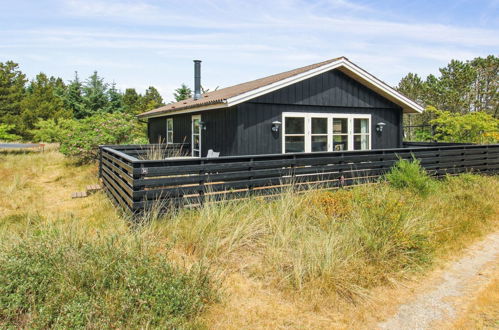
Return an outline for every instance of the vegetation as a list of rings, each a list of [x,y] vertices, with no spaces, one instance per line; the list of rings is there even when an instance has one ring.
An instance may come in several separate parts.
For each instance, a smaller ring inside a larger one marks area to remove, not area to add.
[[[429,193],[435,185],[435,181],[426,173],[425,169],[421,167],[419,160],[415,159],[411,161],[402,159],[397,162],[386,176],[387,181],[393,186],[397,188],[403,188],[410,189],[413,193],[418,194],[425,195]]]
[[[410,131],[406,137],[410,140],[433,140],[451,142],[490,142],[497,143],[499,140],[496,135],[499,125],[499,58],[493,55],[483,58],[479,57],[467,62],[453,60],[445,67],[440,69],[440,76],[429,75],[424,79],[413,73],[408,73],[399,83],[396,89],[428,108],[422,115],[406,115],[404,119],[405,125],[419,127]],[[466,136],[446,133],[442,135],[438,130],[447,130],[448,125],[456,127],[464,128]],[[479,130],[483,131],[480,135],[487,135],[473,139],[469,136],[476,136]],[[468,129],[464,123],[471,120],[473,122]],[[434,136],[430,126],[434,126],[437,131]],[[466,131],[476,129],[476,132]],[[445,120],[438,120],[445,116]],[[450,121],[457,121],[451,124]]]
[[[10,132],[14,130],[15,126],[15,125],[0,124],[0,141],[11,141],[20,140],[21,138],[20,136],[10,133]]]
[[[341,306],[341,313],[352,313],[342,324],[346,327],[358,318],[364,300],[373,303],[371,295],[381,287],[417,274],[449,255],[454,254],[478,237],[497,227],[499,179],[468,174],[439,181],[430,179],[434,187],[425,196],[415,191],[411,185],[399,185],[394,181],[335,191],[315,191],[304,194],[287,193],[275,200],[254,199],[208,204],[198,209],[174,211],[139,228],[132,229],[101,192],[84,199],[70,199],[70,193],[96,181],[96,165],[75,166],[55,150],[43,153],[0,154],[0,223],[0,297],[9,303],[0,303],[0,327],[126,327],[151,326],[168,327],[248,325],[329,326],[336,307]],[[419,182],[424,174],[411,162],[409,167],[397,166],[400,176]],[[44,271],[54,276],[43,277]]]

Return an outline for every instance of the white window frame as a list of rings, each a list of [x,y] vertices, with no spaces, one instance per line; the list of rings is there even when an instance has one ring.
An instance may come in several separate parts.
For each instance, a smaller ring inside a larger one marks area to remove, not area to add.
[[[172,119],[171,117],[166,119],[166,143],[168,144],[172,144],[173,142],[173,131],[174,133],[173,126],[173,117]],[[171,131],[169,128],[169,122],[171,122]],[[169,137],[171,133],[171,140]]]
[[[201,115],[192,115],[191,118],[191,153],[192,157],[201,157],[202,155],[202,129],[200,125],[199,128],[199,133],[197,134],[194,133],[194,121],[198,119],[200,123],[201,121]],[[194,143],[195,139],[194,140],[195,135],[199,135],[199,149],[195,149],[194,147]],[[197,150],[198,152],[198,156],[195,156],[195,151]]]
[[[311,118],[328,118],[328,137],[327,152],[333,152],[333,118],[346,118],[348,121],[348,145],[349,149],[344,151],[353,151],[354,143],[354,135],[369,135],[369,146],[367,150],[372,150],[372,125],[371,127],[372,120],[370,114],[333,113],[335,114],[327,113],[313,113],[291,112],[282,112],[282,153],[285,154],[285,140],[286,136],[302,136],[302,134],[286,134],[285,130],[287,117],[304,118],[304,125],[305,153],[311,153],[311,143],[313,135],[324,135],[322,134],[311,134]],[[369,133],[360,133],[354,134],[354,126],[353,128],[354,119],[368,119],[368,123]]]

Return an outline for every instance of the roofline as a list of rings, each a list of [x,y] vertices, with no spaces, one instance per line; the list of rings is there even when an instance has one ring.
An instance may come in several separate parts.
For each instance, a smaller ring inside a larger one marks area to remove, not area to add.
[[[363,69],[351,62],[345,57],[338,58],[338,60],[310,70],[281,80],[270,84],[226,99],[219,104],[202,106],[183,109],[176,111],[167,110],[149,115],[138,115],[139,118],[151,118],[169,115],[202,111],[231,107],[293,84],[337,68],[349,76],[355,80],[361,80],[360,82],[384,96],[391,101],[403,108],[404,112],[411,113],[421,113],[425,109],[390,86]],[[354,74],[353,78],[349,73]],[[341,70],[343,68],[347,70]]]

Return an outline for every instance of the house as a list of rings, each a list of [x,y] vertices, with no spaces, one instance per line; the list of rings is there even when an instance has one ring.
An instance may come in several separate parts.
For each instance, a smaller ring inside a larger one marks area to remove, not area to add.
[[[195,89],[193,98],[168,105],[140,114],[139,118],[148,120],[148,133],[150,142],[187,143],[192,157],[205,157],[210,149],[225,156],[305,152],[338,151],[380,149],[402,147],[403,130],[402,125],[403,113],[420,113],[423,109],[419,105],[344,57],[340,57],[207,93],[201,95],[200,80],[200,61],[195,61]]]

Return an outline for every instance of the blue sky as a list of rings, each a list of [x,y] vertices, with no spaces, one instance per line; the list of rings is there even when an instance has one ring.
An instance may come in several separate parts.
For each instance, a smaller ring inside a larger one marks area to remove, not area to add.
[[[464,60],[499,53],[499,0],[408,1],[338,0],[321,1],[199,0],[168,1],[150,0],[32,0],[0,0],[0,61],[13,60],[21,64],[21,69],[31,78],[40,71],[69,80],[77,70],[83,79],[96,69],[108,82],[115,81],[120,89],[134,87],[141,92],[150,85],[157,87],[167,102],[171,100],[173,90],[183,82],[192,86],[193,74],[193,59],[202,59],[202,83],[206,88],[223,87],[343,55],[393,86],[408,72],[415,72],[423,76],[434,73],[452,59]]]

